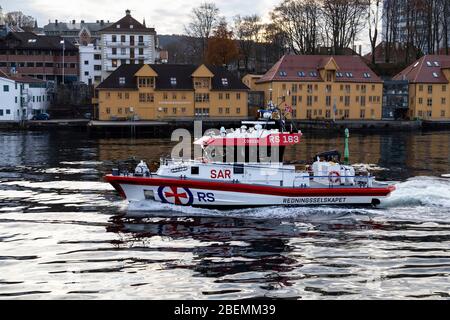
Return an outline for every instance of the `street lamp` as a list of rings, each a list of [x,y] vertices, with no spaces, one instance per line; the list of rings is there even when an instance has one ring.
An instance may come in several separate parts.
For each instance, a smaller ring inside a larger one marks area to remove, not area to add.
[[[62,54],[63,52],[62,59],[62,83],[64,86],[65,82],[65,74],[64,70],[65,72],[64,66],[65,68],[65,40],[61,40],[60,43],[61,45],[62,43]]]

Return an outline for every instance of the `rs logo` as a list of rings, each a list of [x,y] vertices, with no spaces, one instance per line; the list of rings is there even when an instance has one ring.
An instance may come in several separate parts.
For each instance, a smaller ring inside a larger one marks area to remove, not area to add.
[[[194,198],[192,192],[187,188],[171,187],[165,186],[161,186],[158,190],[158,194],[163,204],[164,203],[168,203],[177,205],[188,206],[192,205]]]

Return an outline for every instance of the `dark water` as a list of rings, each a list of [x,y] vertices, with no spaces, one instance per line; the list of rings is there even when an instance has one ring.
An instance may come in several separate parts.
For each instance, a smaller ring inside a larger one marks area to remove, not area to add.
[[[185,208],[181,209],[155,203],[140,204],[130,207],[101,179],[114,165],[114,161],[133,155],[151,162],[170,152],[171,142],[162,140],[142,139],[94,139],[80,133],[58,132],[17,133],[1,132],[0,140],[0,298],[53,299],[99,298],[114,299],[229,299],[263,297],[308,299],[417,298],[450,298],[450,179],[441,176],[450,174],[450,132],[441,132],[417,134],[401,133],[362,136],[353,134],[350,141],[352,162],[372,167],[379,180],[398,181],[398,191],[378,209],[354,209],[323,207],[309,208],[271,208],[222,212]],[[343,140],[337,137],[306,135],[304,142],[288,153],[288,160],[311,158],[315,152],[336,148],[342,150]]]

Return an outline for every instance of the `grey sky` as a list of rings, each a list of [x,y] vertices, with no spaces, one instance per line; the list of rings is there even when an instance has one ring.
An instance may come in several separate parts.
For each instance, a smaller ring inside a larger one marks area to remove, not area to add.
[[[70,1],[64,0],[2,0],[0,4],[5,12],[16,10],[22,11],[37,18],[39,25],[47,24],[49,20],[59,19],[61,21],[80,20],[82,19],[86,21],[105,20],[115,21],[123,17],[127,8],[131,10],[133,15],[137,20],[142,21],[144,17],[148,25],[156,28],[159,34],[183,33],[183,25],[188,23],[190,11],[205,0],[192,0],[188,1],[174,0],[147,1],[143,0],[117,0],[113,1],[109,0],[74,0]],[[228,18],[238,14],[244,15],[256,13],[262,15],[266,15],[280,0],[232,0],[220,1],[214,1],[219,8],[222,14]]]
[[[61,21],[82,20],[88,21],[105,20],[116,21],[124,16],[126,9],[130,9],[134,18],[141,21],[145,18],[147,26],[154,27],[159,34],[178,34],[183,33],[184,27],[188,22],[191,9],[198,6],[206,0],[160,0],[156,1],[148,0],[54,0],[0,0],[0,4],[5,12],[20,10],[26,14],[31,15],[37,19],[40,26],[47,24],[49,20],[53,21],[57,19]],[[244,15],[259,14],[268,22],[269,12],[282,0],[212,0],[219,8],[222,15],[229,19],[238,14]],[[360,37],[364,48],[363,52],[368,52],[368,39],[365,31]]]

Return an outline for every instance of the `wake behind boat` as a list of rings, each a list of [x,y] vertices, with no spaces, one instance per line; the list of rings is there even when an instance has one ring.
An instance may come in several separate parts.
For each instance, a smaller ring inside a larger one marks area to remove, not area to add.
[[[201,147],[203,156],[194,160],[170,159],[161,159],[158,172],[151,172],[145,162],[141,161],[133,173],[116,169],[104,178],[128,201],[155,201],[177,205],[219,209],[230,209],[269,206],[338,205],[377,205],[394,191],[396,187],[377,182],[369,173],[356,173],[352,166],[340,164],[340,153],[335,151],[318,154],[308,169],[297,171],[295,165],[284,164],[282,161],[286,147],[301,143],[302,135],[301,131],[294,132],[292,125],[288,131],[285,120],[281,120],[278,112],[272,110],[268,112],[262,111],[266,121],[244,122],[242,128],[227,130],[221,128],[220,133],[205,135],[193,143]],[[253,125],[250,129],[245,125]]]

